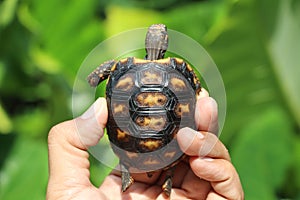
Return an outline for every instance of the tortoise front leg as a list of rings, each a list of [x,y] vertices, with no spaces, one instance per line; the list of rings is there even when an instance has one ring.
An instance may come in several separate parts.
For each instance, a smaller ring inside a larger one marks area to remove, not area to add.
[[[99,85],[103,80],[107,79],[110,74],[111,71],[113,66],[114,66],[116,62],[114,60],[110,60],[105,62],[98,67],[91,73],[89,75],[87,79],[90,85],[90,86],[95,87]]]

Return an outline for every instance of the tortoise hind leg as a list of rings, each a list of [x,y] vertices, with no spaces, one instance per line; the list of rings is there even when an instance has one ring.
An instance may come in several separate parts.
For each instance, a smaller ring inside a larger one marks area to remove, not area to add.
[[[172,186],[173,182],[172,184],[172,179],[174,171],[174,167],[172,167],[166,171],[166,178],[162,186],[162,189],[165,194],[169,197],[171,193]]]
[[[124,192],[133,184],[134,180],[131,176],[127,168],[121,163],[120,162],[121,170],[121,174],[122,188],[122,192]]]

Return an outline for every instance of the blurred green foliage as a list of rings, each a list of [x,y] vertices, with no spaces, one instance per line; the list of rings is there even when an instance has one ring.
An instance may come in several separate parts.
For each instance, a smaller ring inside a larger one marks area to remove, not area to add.
[[[51,126],[61,121],[72,118],[71,101],[73,83],[78,69],[86,56],[98,43],[115,34],[133,28],[146,27],[153,23],[165,23],[170,28],[181,32],[196,40],[205,47],[218,66],[223,78],[227,95],[227,115],[221,138],[231,153],[233,161],[240,175],[245,191],[246,199],[300,199],[300,91],[300,63],[299,59],[300,45],[300,0],[226,0],[197,1],[169,0],[164,1],[152,0],[143,1],[137,0],[114,0],[110,1],[82,0],[73,1],[4,0],[0,2],[0,199],[44,199],[48,175],[47,168],[47,133]],[[91,158],[92,181],[98,186],[109,170]]]

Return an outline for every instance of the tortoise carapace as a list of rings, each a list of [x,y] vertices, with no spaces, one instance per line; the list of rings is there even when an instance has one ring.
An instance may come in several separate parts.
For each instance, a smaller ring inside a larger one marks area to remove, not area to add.
[[[89,84],[95,88],[102,80],[108,79],[106,87],[106,98],[108,106],[108,113],[107,132],[114,153],[119,157],[121,169],[122,187],[123,193],[134,181],[129,173],[143,172],[147,172],[150,177],[153,171],[162,169],[167,171],[167,175],[162,188],[166,195],[170,195],[172,184],[172,173],[175,165],[179,162],[183,155],[179,147],[176,139],[176,135],[179,129],[185,127],[195,128],[194,113],[197,96],[201,89],[199,81],[190,65],[178,58],[163,58],[168,46],[168,38],[166,25],[161,24],[155,24],[149,27],[145,40],[146,52],[145,60],[133,57],[126,58],[119,61],[111,60],[102,64],[91,73],[88,77]]]

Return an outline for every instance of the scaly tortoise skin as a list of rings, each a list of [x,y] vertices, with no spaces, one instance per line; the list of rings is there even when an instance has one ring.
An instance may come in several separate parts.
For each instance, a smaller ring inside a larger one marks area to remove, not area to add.
[[[174,166],[180,161],[184,154],[180,149],[176,139],[176,135],[179,129],[185,127],[195,128],[194,113],[197,96],[201,89],[199,81],[192,68],[180,58],[163,58],[168,46],[168,38],[166,25],[161,24],[155,24],[149,27],[146,37],[145,43],[147,52],[145,59],[141,59],[133,57],[126,58],[119,61],[111,60],[102,64],[91,73],[88,77],[89,84],[95,88],[100,82],[108,78],[106,89],[106,98],[108,105],[108,116],[107,131],[112,148],[114,152],[120,159],[122,186],[123,193],[134,181],[129,172],[147,172],[150,178],[153,171],[160,169],[167,170],[167,174],[165,182],[162,186],[163,191],[169,196],[172,188],[172,174]]]

